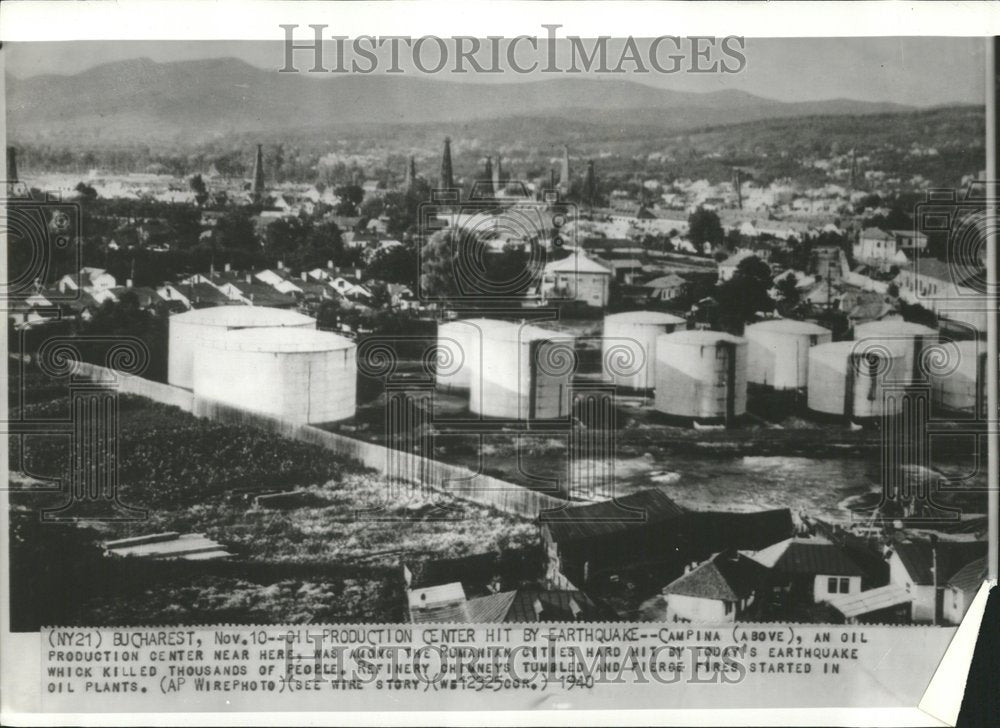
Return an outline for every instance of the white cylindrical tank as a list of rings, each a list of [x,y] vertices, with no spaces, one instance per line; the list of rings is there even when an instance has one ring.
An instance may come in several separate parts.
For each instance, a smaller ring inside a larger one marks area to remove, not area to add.
[[[748,382],[771,387],[777,390],[789,390],[806,388],[808,375],[809,350],[812,346],[830,342],[832,338],[832,331],[812,323],[787,319],[757,322],[745,328],[744,335],[748,343]]]
[[[609,315],[604,318],[602,345],[602,357],[604,376],[618,386],[636,390],[649,390],[655,388],[656,340],[658,336],[687,328],[685,319],[666,313],[651,311],[634,311]]]
[[[985,387],[987,354],[985,342],[969,341],[942,342],[934,349],[927,352],[929,360],[927,364],[930,376],[932,401],[935,405],[949,410],[976,413],[985,401],[986,397]],[[937,348],[941,350],[939,357]]]
[[[300,328],[257,328],[233,331],[199,345],[194,351],[193,378],[195,396],[229,405],[302,423],[332,422],[353,416],[356,408],[356,348],[353,341],[329,332]]]
[[[747,341],[743,338],[716,331],[690,330],[661,335],[657,338],[656,355],[656,387],[654,405],[657,410],[670,415],[700,420],[727,421],[746,412]]]
[[[193,388],[192,370],[195,349],[202,344],[211,343],[233,330],[264,327],[286,327],[316,329],[315,319],[293,311],[257,306],[234,305],[199,309],[173,315],[168,318],[168,384],[189,389]]]
[[[516,419],[549,419],[569,416],[570,386],[575,368],[574,340],[571,335],[523,324],[483,319],[481,326],[483,339],[480,351],[473,348],[470,358],[470,412],[486,416]]]
[[[447,389],[470,389],[470,360],[472,356],[480,354],[483,340],[482,331],[484,326],[488,326],[494,321],[481,319],[464,319],[439,324],[437,336],[438,354],[437,358],[436,381],[438,386]]]
[[[938,331],[923,325],[899,320],[893,321],[877,321],[856,325],[854,332],[855,342],[866,342],[887,346],[903,355],[904,361],[899,370],[900,375],[906,383],[923,378],[920,367],[924,349],[936,343],[939,337]]]
[[[872,342],[841,341],[819,345],[810,349],[809,358],[807,403],[810,410],[823,414],[864,419],[900,413],[902,405],[902,393],[898,392],[883,396],[887,388],[900,381],[905,360],[902,350]]]

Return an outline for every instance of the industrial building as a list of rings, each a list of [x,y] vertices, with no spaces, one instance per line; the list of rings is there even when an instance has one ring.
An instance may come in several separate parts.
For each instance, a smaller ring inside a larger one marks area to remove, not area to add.
[[[898,320],[881,320],[858,325],[855,329],[854,337],[857,342],[866,342],[892,348],[903,356],[903,363],[897,373],[906,384],[926,379],[923,369],[922,360],[924,349],[937,343],[939,335],[936,330],[919,324]]]
[[[301,423],[330,422],[352,417],[356,407],[356,347],[352,341],[332,333],[304,328],[257,328],[233,331],[200,344],[194,351],[193,374],[194,392],[197,397]]]
[[[287,327],[307,329],[315,329],[315,319],[293,311],[255,306],[220,306],[189,311],[173,315],[168,320],[169,337],[168,354],[168,384],[189,389],[193,388],[193,363],[195,350],[200,346],[216,342],[229,331],[265,327]]]
[[[686,319],[666,313],[651,311],[634,311],[609,315],[604,318],[602,345],[602,357],[604,376],[618,386],[635,390],[651,390],[655,388],[656,341],[658,336],[686,328]]]
[[[657,338],[656,355],[656,381],[654,405],[656,410],[672,416],[707,422],[728,422],[745,413],[747,397],[747,344],[746,339],[722,332],[702,330],[690,330],[661,335]]]
[[[832,341],[832,331],[812,323],[787,319],[779,319],[757,323],[746,327],[744,333],[747,343],[747,378],[750,383],[771,387],[776,390],[796,390],[806,388],[808,381],[809,348]]]
[[[938,362],[939,366],[929,366],[932,402],[936,407],[957,412],[976,414],[986,401],[986,392],[985,388],[987,355],[985,342],[972,341],[942,343],[942,356],[949,357],[947,361]],[[950,359],[957,356],[956,362]]]
[[[807,404],[810,410],[818,414],[841,416],[845,418],[862,420],[900,413],[902,405],[902,391],[884,398],[886,390],[892,391],[891,383],[900,383],[905,364],[904,353],[898,348],[870,345],[865,342],[842,341],[817,345],[810,350],[809,355]]]
[[[438,386],[448,390],[460,390],[469,389],[471,380],[470,369],[470,356],[474,350],[481,352],[483,336],[483,327],[496,322],[480,318],[458,320],[439,324],[437,335],[437,346],[439,354],[437,358],[436,381]]]
[[[496,320],[483,319],[479,323],[482,333],[482,347],[477,351],[474,346],[469,352],[470,398],[469,406],[473,413],[485,416],[515,419],[549,419],[569,416],[570,385],[575,367],[574,343],[571,336],[529,325]]]

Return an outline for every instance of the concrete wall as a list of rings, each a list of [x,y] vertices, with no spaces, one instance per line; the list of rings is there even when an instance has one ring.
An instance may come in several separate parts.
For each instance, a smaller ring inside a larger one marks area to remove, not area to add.
[[[845,594],[857,594],[861,592],[861,576],[855,576],[845,577],[826,575],[817,575],[814,580],[814,592],[813,597],[815,602],[827,601],[831,597],[841,596]],[[843,578],[848,579],[848,592],[839,591],[839,581]],[[829,578],[836,578],[838,581],[838,591],[833,591],[829,590]]]
[[[322,447],[377,471],[451,495],[456,498],[472,502],[526,518],[536,518],[543,510],[556,509],[566,506],[564,500],[486,475],[477,475],[465,468],[414,455],[408,455],[375,443],[366,442],[310,426],[256,413],[197,397],[187,390],[119,373],[96,365],[81,363],[78,370],[81,375],[100,381],[119,382],[119,392],[143,396],[160,403],[174,406],[200,417],[236,424],[253,426],[290,438]]]

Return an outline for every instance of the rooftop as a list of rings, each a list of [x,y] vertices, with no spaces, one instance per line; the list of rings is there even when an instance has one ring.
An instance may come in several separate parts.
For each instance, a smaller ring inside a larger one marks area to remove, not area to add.
[[[680,317],[666,313],[653,311],[631,311],[620,313],[607,315],[604,319],[605,323],[622,324],[674,325],[685,324],[686,320]]]
[[[300,353],[334,351],[355,348],[355,342],[327,331],[322,331],[310,328],[282,327],[258,327],[234,330],[226,333],[220,340],[215,341],[210,345],[223,349],[233,351],[249,351],[283,353]]]
[[[671,344],[700,346],[713,345],[720,343],[746,344],[746,339],[723,332],[708,330],[685,330],[662,335],[657,339],[667,341]]]
[[[780,573],[798,575],[864,576],[864,572],[846,553],[842,548],[825,539],[819,538],[791,538],[752,554],[754,560]]]
[[[687,511],[669,498],[662,490],[648,489],[618,498],[617,500],[570,507],[548,514],[541,522],[548,530],[554,542],[562,542],[611,535],[654,524],[666,522],[684,515]]]
[[[829,603],[846,618],[852,618],[900,605],[909,603],[912,599],[911,595],[906,592],[905,588],[891,584],[885,586],[849,595],[836,595],[829,598]]]
[[[765,331],[770,332],[794,335],[829,335],[833,332],[815,323],[790,319],[775,319],[758,322],[746,327],[746,333]]]
[[[987,558],[983,556],[970,562],[956,572],[948,581],[948,585],[956,588],[964,592],[973,592],[978,590],[987,577]]]
[[[976,559],[985,555],[987,550],[987,543],[983,541],[974,542],[938,542],[937,550],[938,583],[943,585],[964,567]],[[894,546],[895,552],[915,583],[919,585],[930,585],[934,583],[934,578],[932,568],[934,557],[931,544],[927,541],[898,542]]]
[[[752,559],[735,552],[723,552],[702,563],[691,571],[672,582],[663,589],[663,594],[673,594],[727,601],[739,601],[751,595],[767,576],[767,568]]]

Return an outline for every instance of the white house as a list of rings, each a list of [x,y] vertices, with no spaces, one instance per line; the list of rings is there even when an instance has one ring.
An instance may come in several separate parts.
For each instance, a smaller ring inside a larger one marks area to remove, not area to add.
[[[991,301],[984,295],[983,290],[972,287],[973,283],[970,279],[979,274],[985,282],[985,274],[980,271],[966,270],[932,258],[921,258],[901,268],[894,281],[899,290],[899,297],[910,304],[918,304],[941,317],[967,325],[982,333],[987,331],[987,314]],[[964,273],[968,278],[961,280]]]
[[[757,595],[764,586],[768,573],[767,569],[752,559],[735,552],[723,552],[700,564],[666,586],[662,591],[665,608],[664,620],[670,622],[715,623],[731,623],[737,621],[754,602]]]
[[[582,301],[589,306],[601,308],[605,307],[609,300],[612,271],[595,261],[579,253],[548,263],[544,268],[541,285],[541,294],[543,298],[551,300],[571,300]]]
[[[661,276],[642,284],[643,288],[649,289],[649,299],[664,302],[673,300],[679,297],[683,292],[687,284],[686,280],[680,276],[674,273],[668,273],[667,275]]]
[[[289,272],[279,264],[278,270],[267,269],[253,274],[256,279],[273,287],[281,293],[302,293],[302,289],[297,285]]]
[[[854,258],[859,261],[886,269],[892,265],[901,265],[906,263],[909,256],[921,253],[927,246],[927,236],[914,231],[887,231],[876,228],[866,228],[860,234],[853,247]]]
[[[752,251],[742,250],[721,261],[718,265],[719,282],[724,282],[730,280],[735,273],[740,263],[745,259],[754,255]]]

